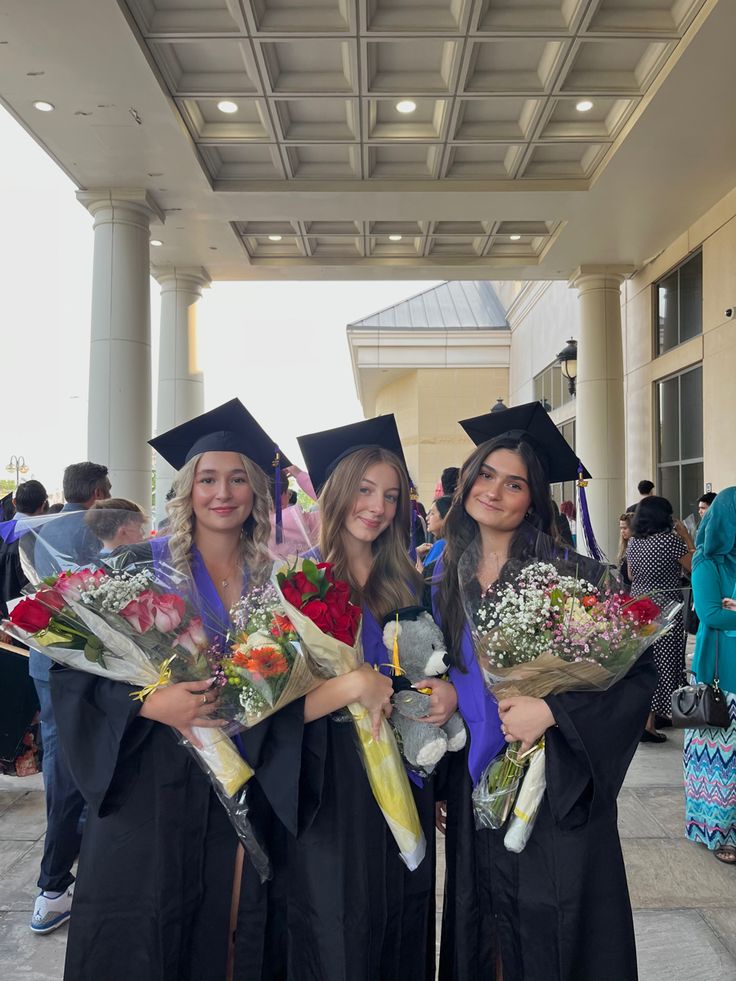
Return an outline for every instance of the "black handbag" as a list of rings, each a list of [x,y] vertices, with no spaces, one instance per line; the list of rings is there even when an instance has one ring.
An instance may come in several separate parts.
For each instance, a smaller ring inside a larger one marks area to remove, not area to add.
[[[672,721],[673,728],[727,728],[731,725],[726,697],[719,685],[718,670],[718,659],[719,651],[718,630],[715,630],[716,652],[713,684],[697,683],[676,689],[671,695]]]

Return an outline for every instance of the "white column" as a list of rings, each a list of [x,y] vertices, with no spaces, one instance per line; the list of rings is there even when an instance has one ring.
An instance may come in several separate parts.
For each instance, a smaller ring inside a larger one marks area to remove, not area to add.
[[[152,219],[163,222],[164,218],[146,191],[106,189],[80,192],[76,196],[94,217],[94,240],[88,431],[88,459],[109,466],[113,496],[129,498],[149,510],[151,501],[151,448],[146,444],[151,435],[151,374],[149,226]]]
[[[619,538],[618,517],[625,508],[625,446],[623,364],[620,285],[632,270],[606,267],[580,267],[570,280],[570,286],[577,289],[580,303],[580,334],[578,339],[577,372],[576,452],[592,476],[586,489],[592,525],[597,541],[611,561],[615,560]]]
[[[202,290],[210,285],[210,280],[203,268],[161,268],[153,272],[161,287],[160,340],[158,376],[158,392],[155,431],[157,435],[204,412],[203,376],[199,368],[197,341],[197,304],[202,295]],[[156,520],[161,521],[165,514],[165,500],[176,472],[160,456],[156,454]]]

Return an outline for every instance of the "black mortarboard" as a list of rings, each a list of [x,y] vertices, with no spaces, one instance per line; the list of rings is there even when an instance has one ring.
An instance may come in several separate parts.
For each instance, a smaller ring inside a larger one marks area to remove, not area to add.
[[[577,480],[580,461],[553,422],[540,402],[532,402],[464,420],[459,423],[474,443],[478,446],[489,440],[502,435],[524,440],[536,451],[545,470],[550,483]],[[590,473],[583,467],[583,477],[590,478]]]
[[[407,469],[394,414],[386,414],[371,419],[324,431],[298,437],[298,442],[304,458],[306,466],[316,492],[319,493],[333,470],[340,461],[357,450],[368,447],[379,447],[395,454]]]
[[[209,451],[238,452],[250,459],[269,476],[274,476],[278,446],[237,398],[182,424],[148,442],[174,469],[179,470],[196,455]],[[292,465],[289,460],[281,453],[278,463],[278,469]]]

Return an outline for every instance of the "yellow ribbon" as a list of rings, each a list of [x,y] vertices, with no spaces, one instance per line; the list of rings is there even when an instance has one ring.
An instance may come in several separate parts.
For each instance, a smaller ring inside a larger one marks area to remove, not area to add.
[[[176,653],[167,659],[160,665],[159,676],[156,681],[135,692],[130,693],[130,697],[138,700],[142,702],[150,695],[159,688],[169,684],[171,680],[171,671],[170,666],[172,662],[176,657]]]

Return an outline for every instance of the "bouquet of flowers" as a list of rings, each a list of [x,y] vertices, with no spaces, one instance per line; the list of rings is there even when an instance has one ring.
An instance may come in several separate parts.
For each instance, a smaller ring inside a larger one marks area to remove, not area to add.
[[[303,652],[296,630],[285,613],[280,594],[271,582],[251,589],[230,611],[233,624],[228,636],[229,646],[224,652],[217,643],[208,650],[208,658],[216,683],[221,689],[215,715],[235,722],[240,728],[253,726],[292,701],[302,696],[324,680],[316,674]]]
[[[555,555],[556,546],[541,535],[525,560],[509,560],[500,579],[481,594],[476,578],[477,552],[467,552],[459,562],[461,591],[477,657],[494,696],[499,699],[517,695],[538,697],[576,690],[604,691],[617,682],[647,648],[672,626],[683,604],[669,593],[660,596],[633,598],[619,590],[607,577],[605,568],[579,556]],[[488,765],[472,794],[477,827],[501,828],[513,811],[504,843],[509,850],[522,851],[528,839],[545,789],[544,738],[522,755],[519,742],[511,744],[503,754]]]
[[[363,659],[360,644],[361,611],[350,599],[349,584],[335,578],[330,564],[300,558],[292,567],[285,565],[275,568],[273,582],[282,597],[288,618],[295,628],[317,671],[325,678],[335,677],[360,667]],[[417,868],[425,854],[426,844],[404,766],[392,730],[383,719],[378,741],[373,738],[371,723],[366,711],[359,703],[347,706],[356,729],[361,754],[373,794],[397,843],[401,857],[410,870]]]
[[[210,674],[206,654],[210,642],[201,617],[195,614],[184,597],[157,582],[152,570],[113,573],[101,567],[67,571],[48,578],[37,587],[27,587],[30,594],[13,604],[3,628],[15,638],[69,667],[142,687],[131,695],[141,700],[157,688],[173,681],[206,680]],[[215,729],[195,728],[195,734],[202,747],[192,747],[226,799],[234,796],[253,774],[224,732]]]

